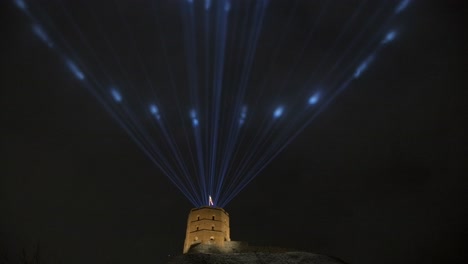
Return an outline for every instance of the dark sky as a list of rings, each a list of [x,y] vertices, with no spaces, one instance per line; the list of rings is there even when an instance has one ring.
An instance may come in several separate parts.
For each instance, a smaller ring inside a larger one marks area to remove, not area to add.
[[[231,238],[252,244],[286,247],[336,256],[350,263],[468,263],[468,206],[466,114],[465,39],[462,1],[413,1],[401,22],[403,30],[397,41],[381,52],[372,67],[348,89],[339,95],[334,102],[225,208],[231,216]],[[187,216],[192,205],[158,170],[94,98],[75,81],[53,53],[32,36],[28,20],[10,1],[1,1],[1,113],[0,230],[0,249],[14,257],[24,247],[29,253],[38,242],[41,246],[43,257],[48,261],[60,260],[65,263],[158,263],[182,252]]]

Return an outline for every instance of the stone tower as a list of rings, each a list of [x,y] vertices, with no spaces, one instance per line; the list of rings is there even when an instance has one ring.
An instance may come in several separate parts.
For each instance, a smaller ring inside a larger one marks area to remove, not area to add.
[[[188,217],[186,235],[183,252],[184,254],[189,252],[192,247],[208,247],[212,249],[216,249],[221,251],[225,248],[225,244],[229,244],[230,239],[229,216],[227,212],[222,208],[205,206],[206,207],[195,208],[191,210]]]

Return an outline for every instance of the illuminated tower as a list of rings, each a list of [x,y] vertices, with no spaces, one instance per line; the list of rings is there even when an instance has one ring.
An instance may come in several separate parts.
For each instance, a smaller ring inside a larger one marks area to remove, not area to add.
[[[195,208],[191,210],[188,217],[186,235],[183,252],[184,254],[189,252],[192,248],[201,248],[223,252],[225,249],[225,244],[229,244],[230,239],[229,216],[227,212],[222,208],[205,206],[206,207]]]

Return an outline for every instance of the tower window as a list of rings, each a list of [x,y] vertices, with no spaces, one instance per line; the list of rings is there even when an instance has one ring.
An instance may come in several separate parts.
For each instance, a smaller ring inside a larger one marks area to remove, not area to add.
[[[212,216],[212,220],[215,220],[215,216]]]
[[[196,228],[197,232],[199,229],[198,225]]]
[[[212,230],[214,230],[214,226],[212,226]]]
[[[198,214],[197,219],[198,220],[200,220],[200,216]]]
[[[214,240],[214,236],[211,236],[210,239],[212,242]]]

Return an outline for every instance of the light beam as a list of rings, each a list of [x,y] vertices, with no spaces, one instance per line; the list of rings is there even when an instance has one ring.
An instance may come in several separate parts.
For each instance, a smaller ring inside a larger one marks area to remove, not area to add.
[[[15,0],[14,2],[16,6],[20,9],[24,11],[28,8],[27,7],[26,3],[22,0]]]
[[[358,66],[353,76],[355,79],[360,77],[362,73],[366,70],[367,70],[368,66],[372,61],[373,59],[373,55],[371,55]]]
[[[318,92],[314,93],[310,98],[309,96],[308,104],[310,105],[314,105],[319,101],[320,97],[320,94],[321,93]]]
[[[205,0],[205,10],[209,10],[211,6],[211,0]]]
[[[395,8],[395,14],[399,14],[401,12],[405,9],[406,9],[410,2],[410,0],[402,0],[399,5]]]
[[[390,31],[385,35],[385,36],[381,43],[384,44],[386,44],[394,40],[397,34],[394,30]]]
[[[282,106],[278,106],[280,107],[277,107],[273,113],[273,118],[276,119],[282,116],[284,108]]]
[[[239,121],[239,124],[242,126],[245,122],[245,121],[247,114],[247,106],[243,106],[241,110]]]
[[[84,80],[85,78],[85,76],[82,71],[78,68],[74,62],[68,59],[67,61],[66,59],[66,64],[70,71],[74,74],[76,78],[80,80]]]
[[[122,102],[122,97],[120,93],[117,89],[113,88],[111,88],[110,92],[115,102],[116,101],[118,103]]]
[[[157,120],[160,120],[159,108],[154,104],[152,104],[149,106],[150,112]]]
[[[190,116],[192,120],[192,124],[195,128],[196,127],[199,125],[199,122],[196,111],[193,108],[190,112]]]
[[[50,48],[51,48],[54,46],[53,43],[47,34],[41,26],[37,24],[33,24],[32,27],[34,34]]]

